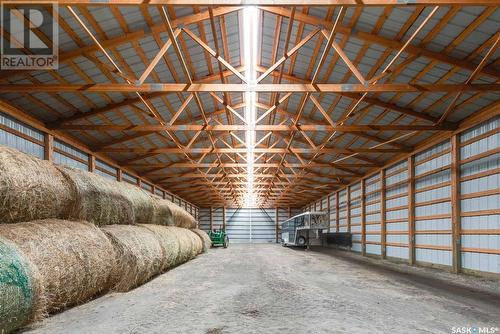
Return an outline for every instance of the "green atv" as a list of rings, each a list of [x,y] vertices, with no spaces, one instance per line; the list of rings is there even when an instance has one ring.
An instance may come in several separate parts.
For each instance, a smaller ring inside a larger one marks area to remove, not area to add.
[[[208,234],[210,238],[212,243],[212,247],[218,246],[222,246],[225,248],[227,248],[229,244],[229,239],[224,229],[215,229],[213,230],[208,232]]]

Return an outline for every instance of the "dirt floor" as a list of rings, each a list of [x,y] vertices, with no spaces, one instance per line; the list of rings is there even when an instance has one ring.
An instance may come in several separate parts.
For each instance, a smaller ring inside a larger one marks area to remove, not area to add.
[[[30,333],[292,333],[452,333],[456,327],[495,327],[500,327],[500,282],[453,274],[431,269],[417,268],[365,258],[340,251],[306,251],[269,244],[265,245],[232,245],[227,249],[214,249],[128,293],[113,293],[53,316],[35,327]]]

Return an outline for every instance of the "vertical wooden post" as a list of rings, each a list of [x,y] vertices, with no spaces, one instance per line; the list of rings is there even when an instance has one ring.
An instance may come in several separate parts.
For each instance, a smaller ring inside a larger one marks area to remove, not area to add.
[[[279,217],[279,209],[277,206],[275,209],[275,231],[276,243],[278,243],[278,237],[279,225],[278,221]]]
[[[452,221],[452,257],[453,261],[452,264],[454,273],[461,273],[461,203],[460,180],[460,146],[459,135],[454,134],[451,138],[451,191]]]
[[[347,186],[346,189],[346,196],[347,214],[346,218],[347,224],[347,232],[351,233],[351,215],[350,211],[351,201],[351,197],[350,186]],[[351,250],[352,246],[347,249]]]
[[[213,228],[213,209],[211,205],[210,207],[210,229],[212,232]]]
[[[88,171],[93,173],[95,170],[96,163],[95,156],[90,154],[88,156]]]
[[[339,191],[337,191],[336,194],[336,231],[338,234],[339,230],[339,221],[340,217],[339,208]]]
[[[328,233],[330,233],[331,225],[330,227],[331,223],[330,206],[330,199],[331,195],[328,195],[327,198],[327,207],[328,223]]]
[[[117,181],[120,182],[122,181],[123,177],[123,173],[121,169],[117,169]]]
[[[44,159],[52,162],[53,160],[53,153],[54,141],[54,137],[51,135],[46,133],[44,136]]]
[[[409,259],[409,264],[414,266],[415,262],[415,174],[414,157],[413,155],[408,158],[408,237]]]
[[[137,182],[136,183],[139,188],[141,188],[141,185],[142,181],[138,176],[137,178]]]
[[[225,231],[226,227],[226,208],[227,207],[223,206],[223,228]]]
[[[365,187],[365,183],[366,183],[365,179],[362,179],[361,182],[361,234],[362,250],[361,252],[364,257],[366,254],[366,223],[365,196],[365,192],[366,194]]]
[[[386,239],[387,241],[386,234],[386,191],[385,172],[385,168],[380,171],[380,209],[380,227],[381,249],[381,255],[384,260],[386,257]]]

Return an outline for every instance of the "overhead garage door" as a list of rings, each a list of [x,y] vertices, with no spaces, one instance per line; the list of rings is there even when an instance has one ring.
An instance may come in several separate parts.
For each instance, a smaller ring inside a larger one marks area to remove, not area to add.
[[[275,242],[275,223],[274,219],[275,211],[274,209],[240,209],[228,208],[226,214],[226,229],[231,243],[260,243]]]

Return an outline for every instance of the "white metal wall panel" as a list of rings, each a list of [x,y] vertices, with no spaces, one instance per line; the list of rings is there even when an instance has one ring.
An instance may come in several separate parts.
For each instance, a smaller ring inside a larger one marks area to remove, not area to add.
[[[500,134],[498,130],[500,126],[500,116],[460,134],[461,146],[460,150],[461,166],[461,207],[462,211],[461,226],[462,268],[486,272],[500,273],[500,216],[499,212],[500,206],[500,177],[497,171],[500,166],[500,154],[496,152],[500,143]]]
[[[380,204],[381,196],[380,189],[381,191],[380,174],[378,173],[366,180],[365,193],[365,209],[366,253],[370,254],[381,255],[381,202]]]
[[[231,243],[262,243],[275,242],[275,209],[257,209],[243,208],[239,209],[233,208],[228,208],[226,214],[226,229]]]
[[[20,123],[4,114],[0,113],[0,145],[2,145],[14,148],[20,151],[42,159],[44,158],[44,150],[43,145],[44,135],[40,132],[25,125]],[[30,138],[33,138],[33,141],[21,137],[4,130],[2,126],[12,129]]]
[[[200,208],[199,213],[199,228],[205,231],[209,231],[210,229],[210,208]]]
[[[361,242],[362,240],[361,214],[361,184],[359,181],[350,187],[350,219],[349,223],[352,236],[352,246],[351,250],[355,252],[361,252],[362,248]]]
[[[330,231],[336,231],[337,222],[336,219],[336,194],[333,194],[329,196],[330,208],[329,218],[330,220]]]
[[[451,189],[448,181],[451,173],[450,166],[451,162],[450,141],[447,140],[415,155],[415,206],[415,235],[415,257],[417,261],[450,266],[452,265],[452,255],[451,250],[452,246],[451,229]]]
[[[387,233],[386,238],[387,245],[386,250],[387,257],[392,257],[408,259],[409,256],[408,247],[409,240],[408,231],[408,164],[406,159],[386,169],[386,177],[385,181],[386,187],[386,229]]]

